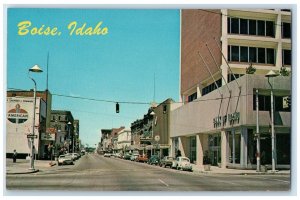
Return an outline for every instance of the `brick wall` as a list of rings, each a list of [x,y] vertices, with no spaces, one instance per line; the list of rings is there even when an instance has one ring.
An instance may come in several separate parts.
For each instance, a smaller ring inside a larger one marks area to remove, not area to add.
[[[207,43],[211,50],[219,66],[221,65],[221,54],[219,51],[213,38],[215,37],[218,42],[221,37],[221,29],[222,31],[221,22],[221,15],[201,10],[182,10],[181,38],[181,94],[182,94],[202,81],[210,77],[209,73],[197,52],[199,51],[204,58],[210,69],[213,75],[215,73],[219,70],[215,65],[213,60],[210,55],[210,54],[205,45]],[[220,13],[220,10],[207,10],[210,11]]]

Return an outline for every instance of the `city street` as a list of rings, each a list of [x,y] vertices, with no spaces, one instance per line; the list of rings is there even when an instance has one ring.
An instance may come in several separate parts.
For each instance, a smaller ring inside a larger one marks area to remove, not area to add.
[[[290,191],[290,175],[240,175],[208,174],[192,172],[180,171],[172,169],[153,166],[143,163],[139,163],[117,158],[108,158],[95,154],[87,154],[75,162],[75,165],[57,166],[45,170],[41,170],[37,173],[31,174],[21,174],[7,175],[6,180],[7,190],[31,190],[64,191],[70,191],[74,192],[79,191],[164,191],[168,192],[185,191],[277,191]]]

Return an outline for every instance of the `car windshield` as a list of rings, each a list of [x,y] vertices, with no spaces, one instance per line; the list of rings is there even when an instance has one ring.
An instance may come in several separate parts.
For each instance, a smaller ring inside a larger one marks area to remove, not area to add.
[[[188,158],[182,158],[182,161],[186,162],[190,162]]]
[[[58,156],[61,158],[66,157],[64,155],[60,155],[62,156]]]
[[[170,160],[174,160],[174,158],[172,157],[168,157],[165,159]]]

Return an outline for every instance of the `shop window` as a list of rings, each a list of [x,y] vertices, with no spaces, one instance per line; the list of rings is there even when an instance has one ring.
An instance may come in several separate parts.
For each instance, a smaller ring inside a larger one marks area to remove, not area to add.
[[[287,66],[286,65],[290,66],[291,64],[291,50],[283,50],[283,66]]]
[[[291,25],[292,24],[288,23],[283,22],[282,25],[282,38],[291,38]]]

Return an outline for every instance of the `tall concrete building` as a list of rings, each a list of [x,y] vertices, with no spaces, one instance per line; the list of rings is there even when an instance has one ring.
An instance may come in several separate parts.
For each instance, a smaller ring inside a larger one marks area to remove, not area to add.
[[[291,77],[285,72],[290,72],[292,67],[291,56],[291,12],[287,10],[272,9],[262,10],[245,10],[224,9],[220,10],[181,10],[181,39],[180,88],[180,95],[183,105],[171,112],[170,121],[171,119],[170,131],[172,154],[180,150],[182,155],[187,156],[198,165],[203,166],[203,158],[206,154],[214,166],[235,168],[255,168],[257,152],[256,145],[256,128],[258,124],[261,137],[260,143],[262,164],[271,164],[272,151],[271,146],[271,106],[270,95],[272,86],[274,94],[274,112],[276,164],[276,168],[290,168],[291,120],[291,107],[285,104],[285,100],[291,93]],[[265,75],[271,70],[282,75],[277,77],[268,79]],[[257,124],[257,117],[256,95],[258,99],[258,113],[259,119]]]

